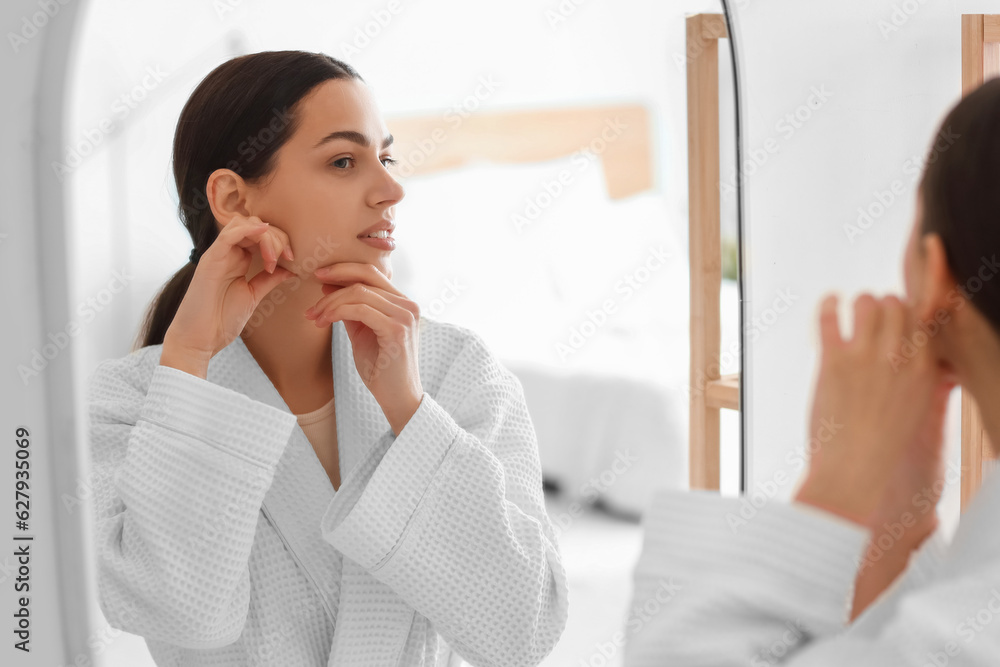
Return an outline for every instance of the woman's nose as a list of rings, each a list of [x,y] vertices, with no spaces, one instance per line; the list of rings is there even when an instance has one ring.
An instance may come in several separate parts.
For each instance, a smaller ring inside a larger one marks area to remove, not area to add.
[[[391,174],[386,174],[390,181],[389,186],[389,193],[388,197],[394,202],[402,200],[405,195],[405,190],[401,183]]]

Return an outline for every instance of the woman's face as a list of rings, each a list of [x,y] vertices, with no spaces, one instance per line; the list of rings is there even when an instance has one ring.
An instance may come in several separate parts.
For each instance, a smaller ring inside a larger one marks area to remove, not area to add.
[[[295,259],[279,258],[279,264],[293,271],[303,280],[317,280],[311,273],[318,267],[344,261],[370,263],[391,278],[390,251],[375,247],[361,240],[358,236],[371,226],[395,217],[395,204],[404,197],[404,190],[391,174],[391,138],[368,86],[354,79],[327,80],[315,87],[299,104],[298,129],[277,152],[274,172],[257,185],[249,185],[248,205],[252,213],[288,234]],[[335,132],[357,133],[354,137],[328,137]]]

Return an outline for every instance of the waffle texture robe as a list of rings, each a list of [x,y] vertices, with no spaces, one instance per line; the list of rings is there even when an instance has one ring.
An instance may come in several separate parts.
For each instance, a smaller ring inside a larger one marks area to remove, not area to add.
[[[419,408],[397,436],[359,375],[343,322],[331,324],[334,387],[341,484],[336,491],[297,421],[239,336],[210,360],[206,380],[159,363],[162,345],[146,347],[127,356],[102,362],[88,380],[94,531],[100,607],[111,626],[143,637],[158,666],[255,665],[364,667],[472,665],[506,667],[536,665],[556,645],[567,620],[567,583],[553,526],[545,510],[536,437],[518,379],[499,363],[478,335],[464,327],[420,317],[418,364],[424,392]]]
[[[738,498],[725,498],[709,492],[661,492],[644,518],[644,545],[634,573],[635,588],[624,667],[696,666],[795,667],[996,667],[1000,662],[1000,478],[993,470],[965,512],[950,543],[939,528],[911,555],[905,571],[854,622],[848,625],[857,571],[863,563],[876,563],[880,555],[878,542],[869,548],[870,530],[815,507],[772,500],[752,512]],[[912,515],[935,510],[928,501],[915,498]],[[878,538],[886,548],[891,545],[892,525],[887,538]]]

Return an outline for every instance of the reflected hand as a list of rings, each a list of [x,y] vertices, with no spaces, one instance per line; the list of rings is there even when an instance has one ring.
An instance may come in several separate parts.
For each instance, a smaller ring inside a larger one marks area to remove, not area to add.
[[[316,278],[325,284],[322,288],[325,295],[311,308],[306,311],[306,317],[314,320],[317,326],[325,326],[335,321],[342,321],[351,341],[355,363],[360,376],[381,407],[397,436],[421,403],[423,392],[418,370],[419,309],[416,303],[406,297],[373,264],[353,262],[340,262],[315,270]]]

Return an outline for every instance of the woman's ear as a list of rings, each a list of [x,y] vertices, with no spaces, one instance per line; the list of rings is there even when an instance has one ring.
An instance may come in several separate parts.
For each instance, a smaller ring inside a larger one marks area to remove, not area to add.
[[[921,236],[920,242],[923,248],[923,259],[920,269],[921,298],[917,308],[918,315],[924,320],[935,319],[938,310],[943,309],[950,312],[955,309],[955,301],[952,295],[958,293],[956,281],[949,266],[945,247],[940,235],[934,231]]]
[[[206,184],[206,196],[220,231],[227,224],[237,215],[247,217],[251,216],[253,191],[240,175],[229,169],[216,169],[209,177]]]

